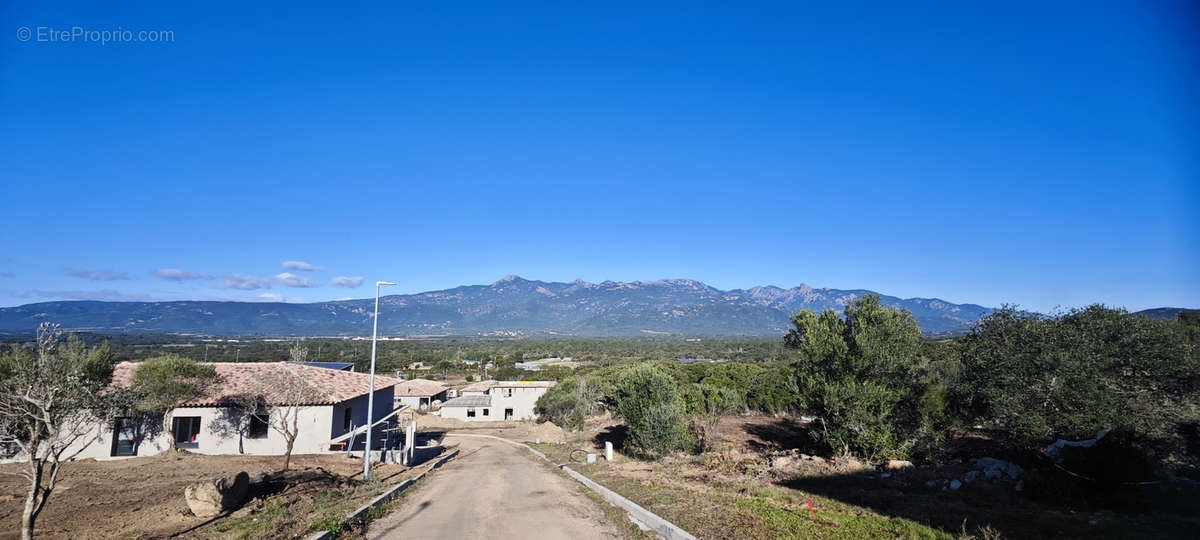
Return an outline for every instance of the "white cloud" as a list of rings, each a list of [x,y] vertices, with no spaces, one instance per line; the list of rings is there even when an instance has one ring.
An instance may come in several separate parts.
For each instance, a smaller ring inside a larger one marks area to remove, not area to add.
[[[120,301],[155,301],[153,297],[143,294],[128,294],[113,290],[99,290],[91,291],[69,290],[65,291],[45,290],[12,291],[12,296],[20,298],[44,298],[66,300]]]
[[[105,269],[95,270],[66,268],[66,274],[73,277],[95,281],[104,281],[125,280],[129,279],[127,273],[114,271]]]
[[[225,289],[250,290],[265,289],[269,289],[271,284],[269,279],[238,275],[236,274],[223,278],[222,283],[216,288]]]
[[[339,276],[333,278],[331,282],[334,286],[346,288],[356,288],[362,285],[364,278],[362,277],[353,277]]]
[[[258,296],[258,298],[268,301],[273,302],[282,302],[283,299],[282,295],[273,293],[263,293]]]
[[[323,267],[319,267],[303,261],[284,261],[281,267],[287,270],[292,270],[310,272],[323,270]]]
[[[174,268],[165,268],[153,271],[152,274],[162,279],[173,281],[196,280],[209,280],[216,278],[211,275],[193,273]]]
[[[298,287],[302,288],[317,287],[320,285],[318,284],[308,279],[308,278],[285,272],[275,275],[275,279],[289,287]]]

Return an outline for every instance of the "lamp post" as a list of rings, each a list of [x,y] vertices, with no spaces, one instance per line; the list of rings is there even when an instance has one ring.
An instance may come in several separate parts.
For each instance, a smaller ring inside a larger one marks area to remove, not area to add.
[[[368,413],[366,423],[366,435],[363,465],[363,481],[368,480],[369,476],[371,444],[371,432],[373,421],[374,383],[375,374],[376,344],[378,327],[380,287],[384,285],[396,285],[395,283],[384,281],[377,281],[376,286],[376,293],[371,354],[368,399]]]

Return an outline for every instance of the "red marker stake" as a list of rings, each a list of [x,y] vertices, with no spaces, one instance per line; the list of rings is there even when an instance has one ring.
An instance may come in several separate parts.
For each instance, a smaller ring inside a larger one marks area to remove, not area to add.
[[[810,499],[806,497],[806,502],[808,505],[812,519],[815,523],[815,511],[812,504]]]

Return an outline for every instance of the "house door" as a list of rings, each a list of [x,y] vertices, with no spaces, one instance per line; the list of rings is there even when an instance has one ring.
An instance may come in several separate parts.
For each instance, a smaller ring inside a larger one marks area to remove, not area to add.
[[[513,409],[511,408],[505,408],[504,411],[504,419],[507,420],[512,418],[513,414]]]
[[[113,441],[110,455],[114,457],[121,456],[137,456],[137,449],[139,432],[137,422],[129,418],[116,418],[113,429]]]

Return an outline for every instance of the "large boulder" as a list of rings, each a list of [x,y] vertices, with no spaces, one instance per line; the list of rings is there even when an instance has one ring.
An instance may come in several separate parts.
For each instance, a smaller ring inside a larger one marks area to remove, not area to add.
[[[250,478],[246,472],[240,472],[235,475],[221,475],[186,487],[184,493],[185,499],[193,514],[202,518],[214,517],[237,508],[245,499],[249,490]]]

